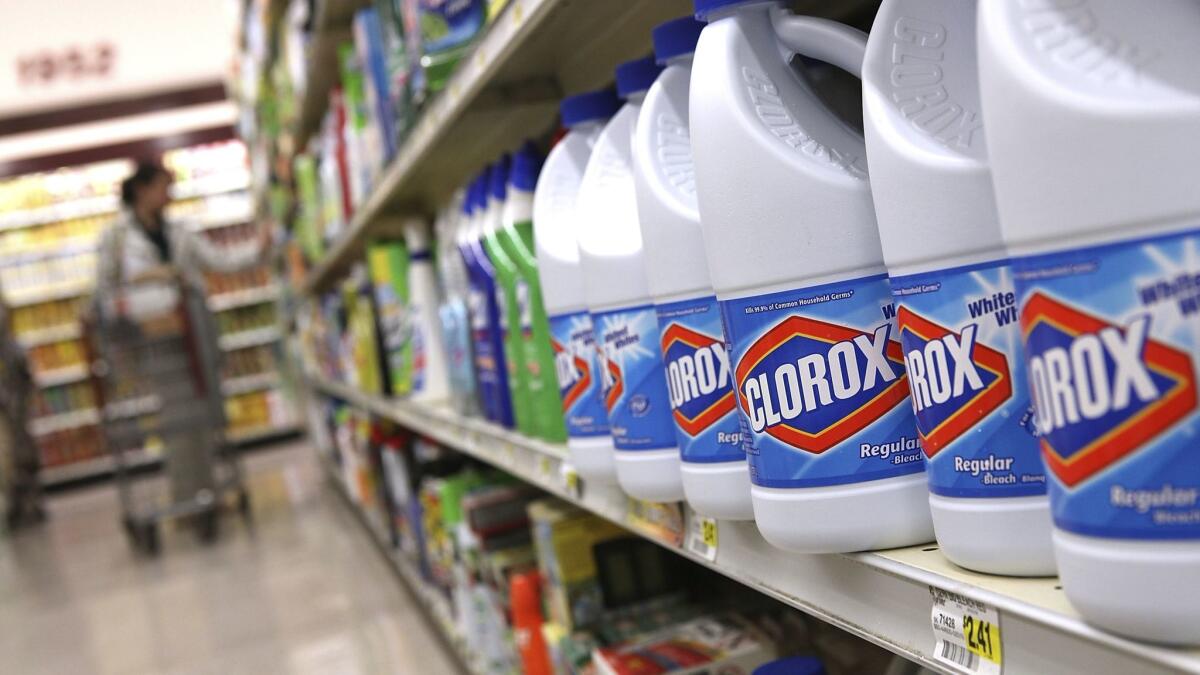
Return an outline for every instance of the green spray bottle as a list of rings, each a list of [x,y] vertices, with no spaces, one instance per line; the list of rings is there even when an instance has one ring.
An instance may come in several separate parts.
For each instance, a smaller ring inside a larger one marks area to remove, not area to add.
[[[534,191],[543,158],[531,142],[526,142],[513,157],[500,237],[501,243],[517,266],[520,275],[517,292],[520,309],[521,343],[520,362],[526,372],[531,409],[536,436],[551,442],[565,442],[567,437],[562,410],[562,402],[557,380],[548,317],[545,311],[537,268],[533,236],[532,209]]]
[[[512,403],[516,429],[522,433],[531,436],[536,435],[531,414],[530,405],[527,369],[520,367],[520,307],[516,289],[519,273],[516,265],[502,246],[499,235],[506,198],[510,159],[507,153],[492,165],[487,186],[487,207],[482,222],[481,243],[495,270],[496,278],[496,298],[500,313],[499,327],[501,331],[506,366],[508,370],[508,384]]]

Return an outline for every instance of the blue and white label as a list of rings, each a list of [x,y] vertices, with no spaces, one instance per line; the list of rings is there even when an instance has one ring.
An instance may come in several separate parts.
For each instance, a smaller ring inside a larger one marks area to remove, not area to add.
[[[569,436],[577,438],[609,435],[608,417],[603,402],[599,372],[600,352],[595,340],[591,317],[586,311],[549,317],[552,346],[564,418]]]
[[[1053,517],[1057,528],[1088,536],[1142,539],[1200,539],[1200,457],[1197,453],[1197,437],[1200,433],[1194,356],[1200,349],[1200,230],[1013,260],[1029,376],[1043,457],[1051,477],[1049,489]]]
[[[491,330],[498,322],[498,309],[494,301],[494,292],[473,284],[468,294],[468,302],[472,331],[472,340],[477,384],[485,413],[488,418],[506,426],[512,426],[513,420],[511,401],[509,397],[506,368],[499,331]]]
[[[592,314],[596,335],[601,344],[604,360],[601,375],[602,390],[614,444],[618,450],[656,450],[676,447],[676,436],[666,383],[662,353],[658,342],[659,332],[654,307],[647,305],[639,307]]]
[[[669,396],[683,461],[697,463],[744,461],[745,455],[741,448],[741,434],[732,382],[732,370],[722,325],[720,309],[714,296],[661,305],[656,307]]]
[[[886,274],[720,302],[734,355],[734,380],[745,431],[744,448],[749,457],[752,481],[759,486],[777,488],[804,488],[864,482],[920,472],[924,467],[909,397],[901,346],[898,340],[890,287]]]
[[[891,278],[891,287],[897,306],[897,320],[917,427],[925,455],[930,492],[944,497],[989,498],[1032,496],[1046,494],[1046,478],[1035,433],[1032,406],[1026,382],[1016,297],[1007,259],[971,266]]]

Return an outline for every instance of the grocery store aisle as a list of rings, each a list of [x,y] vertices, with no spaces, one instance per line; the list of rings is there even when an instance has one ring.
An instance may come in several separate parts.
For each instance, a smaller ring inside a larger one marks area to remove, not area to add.
[[[254,529],[228,518],[216,546],[200,546],[188,531],[165,536],[163,555],[155,561],[134,557],[118,524],[115,491],[104,485],[52,497],[48,526],[0,542],[0,650],[3,672],[28,674],[273,673],[356,675],[382,673],[441,675],[459,670],[364,532],[324,480],[311,450],[298,443],[249,456],[249,481],[255,507]]]

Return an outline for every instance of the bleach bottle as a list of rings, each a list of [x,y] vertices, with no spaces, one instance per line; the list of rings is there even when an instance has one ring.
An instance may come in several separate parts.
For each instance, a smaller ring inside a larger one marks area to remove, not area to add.
[[[569,131],[549,153],[536,185],[532,215],[538,274],[551,334],[551,343],[555,356],[555,369],[571,461],[578,473],[586,480],[616,482],[616,473],[607,416],[600,388],[600,354],[587,306],[578,243],[577,193],[586,165],[603,127],[620,105],[612,91],[601,90],[564,98],[560,108],[562,123]]]
[[[1038,3],[983,0],[978,15],[980,90],[1001,226],[1013,263],[1026,359],[1044,462],[1048,470],[1055,555],[1066,596],[1087,621],[1124,635],[1164,643],[1200,645],[1200,471],[1197,366],[1200,362],[1200,189],[1196,165],[1200,150],[1200,10],[1192,0],[1133,3],[1116,0]]]
[[[599,135],[580,185],[577,206],[579,217],[579,246],[588,305],[593,321],[596,340],[603,348],[602,389],[615,451],[614,457],[619,485],[633,498],[656,502],[669,502],[683,500],[679,453],[667,386],[657,318],[648,286],[631,161],[631,143],[644,95],[662,70],[651,57],[623,63],[616,70],[617,92],[626,102]]]
[[[516,429],[525,435],[534,436],[534,430],[528,395],[526,369],[518,367],[520,359],[520,307],[517,298],[517,279],[520,271],[500,242],[499,232],[504,212],[511,159],[505,154],[490,167],[488,192],[488,206],[480,223],[479,239],[484,251],[491,263],[495,274],[495,299],[498,311],[498,325],[507,372],[508,390],[512,404]]]
[[[544,305],[542,290],[538,275],[532,225],[534,192],[542,162],[541,156],[531,142],[526,142],[513,157],[506,201],[498,240],[516,266],[515,292],[520,323],[518,335],[518,362],[524,374],[533,433],[546,441],[560,443],[568,439],[562,413],[562,400],[559,395],[549,324]]]
[[[409,255],[408,276],[409,298],[409,312],[414,321],[412,339],[413,377],[412,400],[424,402],[437,402],[447,400],[450,395],[450,384],[445,343],[439,313],[440,294],[432,259],[432,243],[429,225],[424,219],[413,219],[405,224],[404,236]]]
[[[733,350],[734,377],[751,469],[753,509],[757,526],[767,541],[783,549],[812,553],[844,552],[911,545],[933,539],[923,464],[868,181],[863,138],[827,108],[789,63],[789,54],[802,53],[859,74],[866,43],[863,33],[832,22],[790,15],[778,2],[695,0],[698,15],[709,20],[696,48],[690,94],[690,117],[700,215],[712,278]]]
[[[451,399],[454,409],[464,414],[477,414],[479,406],[475,394],[475,380],[471,356],[471,337],[467,305],[469,286],[466,267],[456,241],[456,230],[465,211],[465,196],[460,189],[441,212],[436,222],[437,246],[436,260],[439,278],[444,291],[439,313],[445,343],[451,392]]]
[[[753,520],[748,466],[741,445],[739,420],[731,380],[732,376],[719,307],[712,290],[696,202],[696,190],[689,133],[688,98],[693,51],[704,24],[689,16],[662,24],[652,31],[656,60],[665,68],[646,94],[634,133],[632,153],[647,284],[656,306],[670,399],[680,452],[682,484],[688,503],[699,513],[716,519]]]
[[[876,16],[863,66],[865,135],[872,190],[885,260],[889,271],[916,422],[925,455],[933,525],[942,551],[953,563],[982,572],[1016,575],[1053,575],[1055,571],[1045,474],[1035,433],[1031,400],[1028,393],[1012,277],[996,211],[980,115],[976,61],[974,0],[885,0]]]
[[[508,389],[508,381],[499,326],[499,308],[496,301],[494,268],[479,242],[480,225],[486,214],[488,172],[484,171],[472,184],[468,194],[472,204],[470,215],[460,233],[459,246],[469,273],[470,283],[468,298],[476,376],[481,401],[487,419],[510,428],[514,425],[513,411]]]

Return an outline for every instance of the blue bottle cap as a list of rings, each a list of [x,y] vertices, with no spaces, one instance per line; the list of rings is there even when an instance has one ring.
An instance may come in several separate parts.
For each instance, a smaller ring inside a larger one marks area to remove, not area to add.
[[[743,4],[748,4],[756,2],[761,3],[766,0],[694,0],[693,2],[696,18],[704,22],[710,13],[728,7]]]
[[[514,189],[533,193],[541,168],[543,159],[532,141],[527,140],[513,156],[509,183]]]
[[[617,66],[615,73],[617,94],[623,99],[647,90],[662,71],[662,67],[656,63],[654,57],[644,57],[644,58],[628,61]]]
[[[490,197],[502,201],[507,197],[507,186],[510,173],[511,159],[510,154],[506,153],[491,165],[491,174],[489,180],[489,191]]]
[[[753,670],[751,675],[824,675],[826,671],[819,658],[806,656],[798,656],[781,659],[763,664]]]
[[[603,89],[579,94],[565,98],[560,104],[560,112],[563,125],[568,128],[584,122],[609,119],[619,108],[621,104],[611,89]]]
[[[670,59],[693,53],[700,35],[701,31],[706,24],[697,20],[692,15],[671,20],[659,25],[652,30],[652,38],[656,59],[659,64],[663,64]]]

